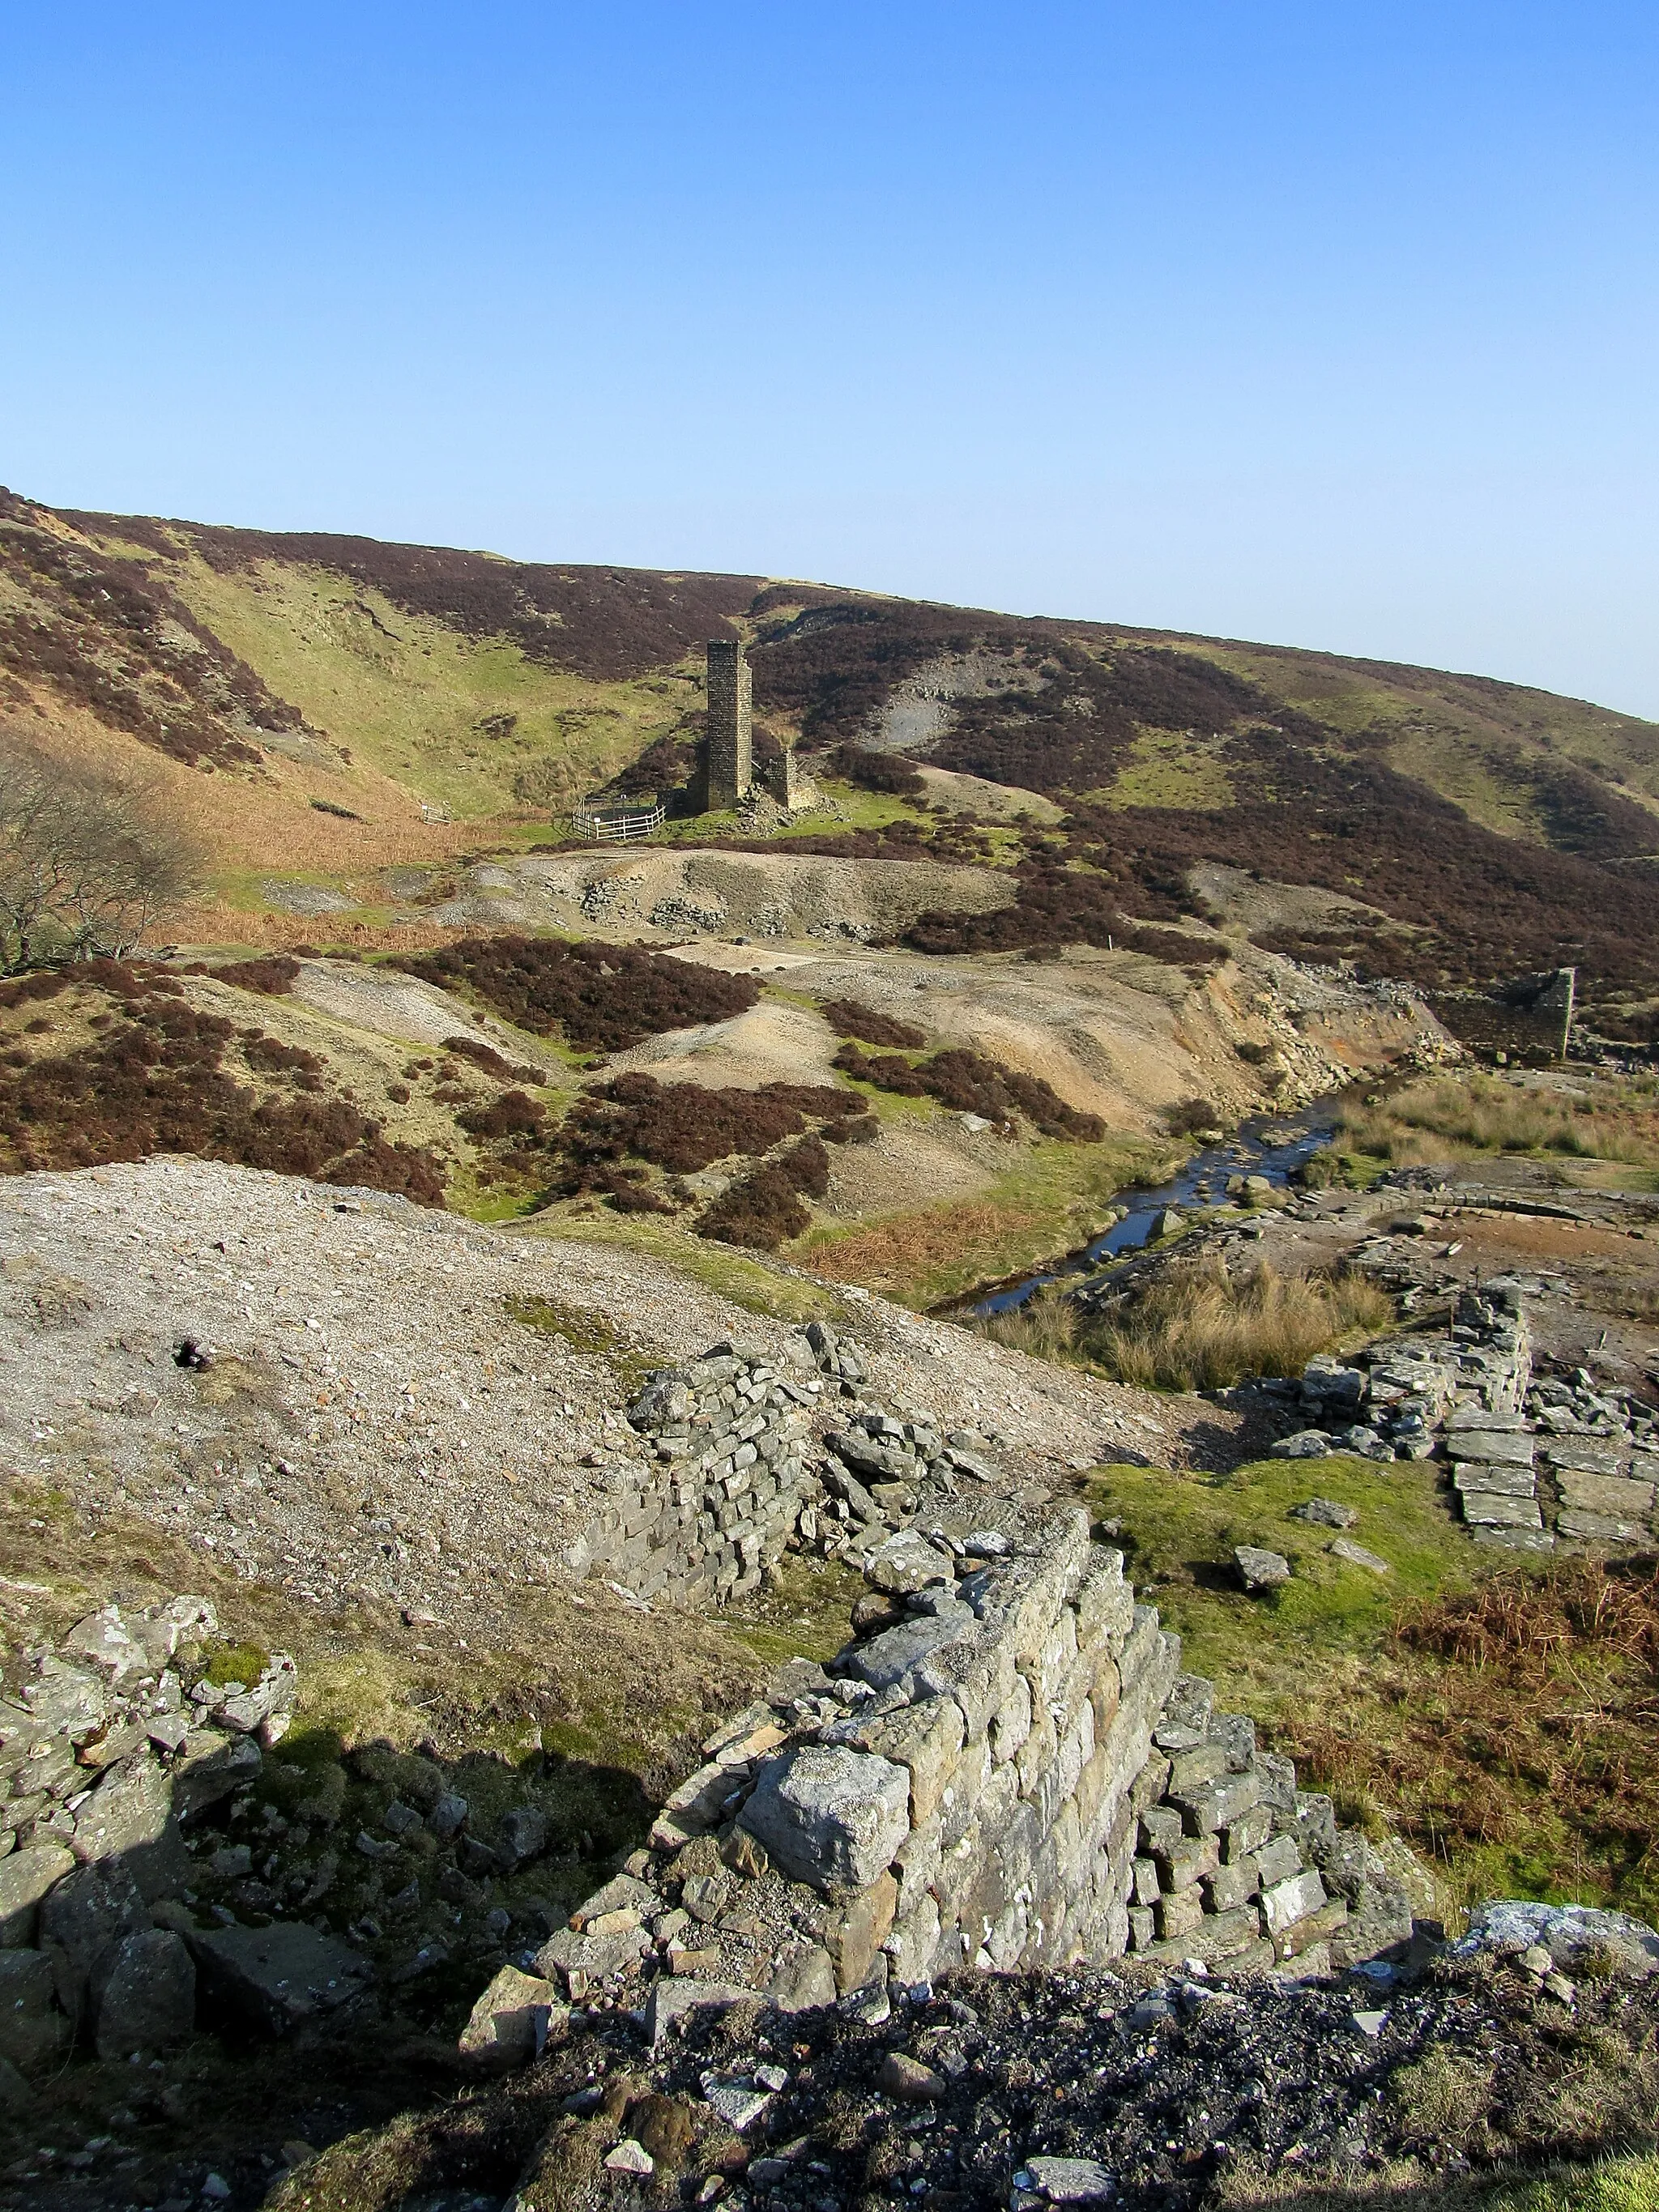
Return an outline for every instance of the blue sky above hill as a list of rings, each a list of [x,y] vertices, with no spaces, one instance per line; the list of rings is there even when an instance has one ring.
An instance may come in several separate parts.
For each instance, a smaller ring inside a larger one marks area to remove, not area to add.
[[[0,54],[0,480],[55,502],[486,546],[520,556],[767,571],[1024,611],[1101,617],[1481,670],[1659,716],[1659,12],[1638,4],[1070,4],[890,0],[808,10],[729,4],[374,5],[117,8],[9,9]]]

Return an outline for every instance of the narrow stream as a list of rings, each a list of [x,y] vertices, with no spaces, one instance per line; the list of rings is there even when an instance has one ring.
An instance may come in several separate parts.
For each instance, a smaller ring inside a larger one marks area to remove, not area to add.
[[[1232,1176],[1261,1175],[1276,1186],[1286,1186],[1295,1170],[1331,1139],[1340,1103],[1337,1094],[1329,1094],[1292,1113],[1251,1117],[1224,1142],[1197,1152],[1171,1180],[1157,1187],[1131,1189],[1117,1194],[1122,1217],[1088,1245],[1021,1281],[1003,1285],[971,1308],[975,1314],[990,1315],[1018,1307],[1039,1287],[1068,1275],[1091,1273],[1146,1245],[1166,1207],[1189,1212],[1230,1203],[1225,1185]]]

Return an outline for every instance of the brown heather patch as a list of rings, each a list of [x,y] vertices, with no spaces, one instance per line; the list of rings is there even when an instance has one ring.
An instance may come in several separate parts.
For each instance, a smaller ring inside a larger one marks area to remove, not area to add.
[[[940,1052],[927,1061],[914,1063],[896,1054],[866,1055],[849,1042],[837,1053],[832,1065],[851,1078],[903,1097],[932,1097],[953,1111],[975,1113],[989,1121],[1007,1124],[1019,1113],[1042,1135],[1077,1142],[1099,1142],[1107,1134],[1101,1117],[1070,1108],[1044,1079],[1020,1073],[985,1056],[957,1048]]]
[[[446,989],[467,988],[509,1023],[536,1034],[562,1033],[572,1044],[610,1051],[624,1049],[658,1032],[728,1019],[751,1008],[759,1000],[759,987],[751,977],[697,966],[635,947],[511,935],[471,937],[430,955],[396,957],[391,964]]]
[[[20,1040],[0,1057],[0,1173],[75,1170],[173,1152],[315,1179],[398,1192],[421,1204],[442,1206],[444,1179],[437,1162],[424,1150],[386,1141],[380,1125],[346,1098],[325,1094],[318,1055],[185,1004],[177,979],[162,971],[113,961],[84,963],[65,975],[27,980],[12,987],[0,1006],[16,1011],[49,995],[81,1030],[59,1048],[38,1052]],[[251,1082],[240,1081],[225,1060],[239,1051]]]
[[[1496,1574],[1473,1589],[1406,1610],[1363,1691],[1345,1692],[1340,1709],[1291,1703],[1278,1730],[1279,1742],[1352,1813],[1386,1811],[1418,1849],[1455,1867],[1468,1893],[1528,1894],[1608,1902],[1652,1920],[1659,1903],[1659,1567],[1649,1559],[1629,1562],[1577,1561]]]
[[[895,1050],[920,1049],[927,1044],[927,1031],[921,1027],[892,1018],[850,999],[821,1001],[819,1011],[840,1036]]]

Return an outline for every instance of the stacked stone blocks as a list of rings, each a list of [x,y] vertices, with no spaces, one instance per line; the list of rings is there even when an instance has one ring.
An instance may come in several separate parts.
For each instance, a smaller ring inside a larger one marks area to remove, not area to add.
[[[740,641],[709,640],[707,647],[706,811],[732,811],[750,794],[753,783],[752,741],[752,676]]]

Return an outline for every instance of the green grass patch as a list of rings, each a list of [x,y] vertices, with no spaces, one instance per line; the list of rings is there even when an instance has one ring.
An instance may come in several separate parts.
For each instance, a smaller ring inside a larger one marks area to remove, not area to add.
[[[838,1560],[822,1560],[805,1554],[786,1553],[778,1565],[777,1580],[728,1609],[724,1619],[732,1633],[769,1668],[778,1668],[794,1657],[805,1657],[822,1662],[838,1653],[851,1638],[851,1607],[866,1588],[863,1577]]]
[[[1127,1553],[1130,1576],[1183,1641],[1185,1665],[1215,1680],[1222,1705],[1250,1712],[1272,1745],[1294,1756],[1304,1786],[1329,1790],[1344,1820],[1403,1837],[1464,1905],[1491,1895],[1607,1905],[1651,1921],[1659,1909],[1659,1762],[1650,1721],[1659,1692],[1659,1579],[1651,1559],[1510,1564],[1473,1544],[1429,1463],[1376,1464],[1344,1455],[1315,1462],[1257,1462],[1223,1476],[1114,1465],[1091,1473],[1081,1494]],[[1351,1538],[1389,1563],[1387,1577],[1331,1557],[1337,1530],[1289,1518],[1290,1507],[1316,1495],[1357,1510]],[[1245,1596],[1232,1567],[1233,1547],[1247,1542],[1280,1553],[1291,1563],[1291,1580],[1264,1597]]]
[[[839,1322],[846,1317],[842,1302],[829,1287],[776,1270],[760,1259],[696,1237],[689,1229],[659,1217],[620,1215],[599,1206],[588,1212],[575,1210],[590,1200],[545,1208],[524,1225],[523,1234],[548,1237],[562,1241],[620,1246],[661,1261],[715,1295],[757,1315],[794,1323],[820,1317]]]
[[[235,1683],[248,1690],[256,1686],[270,1663],[270,1654],[258,1644],[244,1642],[221,1645],[210,1650],[200,1678],[215,1686],[225,1688]]]
[[[987,1187],[948,1203],[843,1224],[820,1223],[792,1248],[791,1257],[837,1280],[860,1283],[922,1311],[951,1307],[983,1286],[1036,1270],[1059,1255],[1078,1249],[1097,1234],[1114,1196],[1124,1188],[1164,1179],[1180,1154],[1134,1138],[1109,1136],[1103,1142],[1082,1144],[1045,1139],[1016,1149],[1009,1167]],[[907,1118],[926,1121],[939,1111],[931,1100],[909,1100],[856,1085],[884,1121],[902,1118],[893,1109],[909,1109]]]
[[[1115,1465],[1087,1477],[1085,1500],[1096,1517],[1120,1522],[1130,1575],[1183,1638],[1188,1665],[1216,1680],[1224,1702],[1236,1699],[1259,1711],[1262,1691],[1279,1674],[1284,1694],[1296,1695],[1304,1674],[1334,1651],[1366,1655],[1381,1650],[1402,1601],[1428,1598],[1468,1584],[1480,1564],[1474,1546],[1456,1521],[1436,1468],[1428,1462],[1378,1463],[1345,1455],[1310,1462],[1267,1460],[1249,1463],[1224,1475]],[[1239,1589],[1231,1555],[1239,1545],[1256,1545],[1282,1553],[1291,1564],[1292,1579],[1267,1596],[1249,1598]],[[1348,1532],[1289,1518],[1290,1509],[1316,1496],[1355,1509],[1361,1517]],[[1387,1577],[1329,1556],[1328,1545],[1344,1532],[1389,1564]]]

